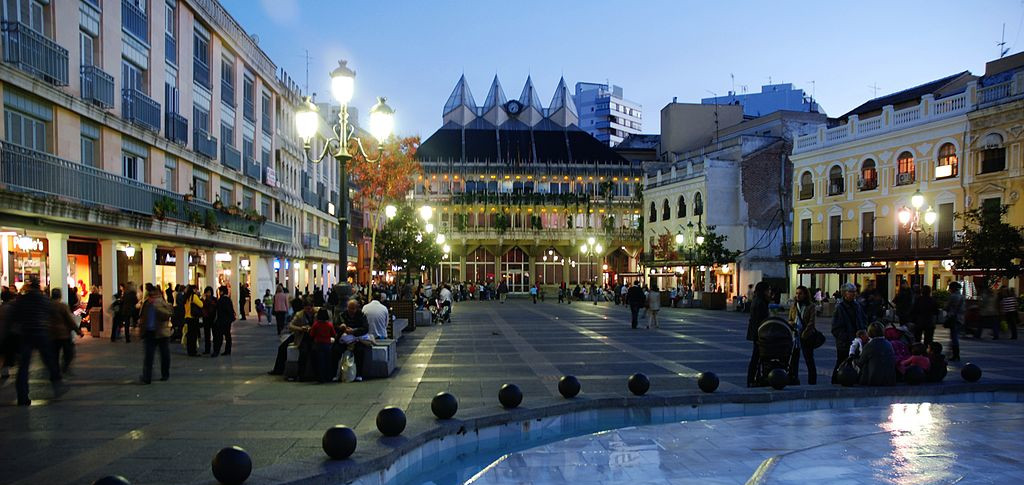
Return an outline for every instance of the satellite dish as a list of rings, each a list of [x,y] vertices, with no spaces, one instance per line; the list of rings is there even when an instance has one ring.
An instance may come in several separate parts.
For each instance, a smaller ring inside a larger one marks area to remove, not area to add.
[[[259,42],[259,36],[256,34],[251,34],[250,37],[252,41],[256,44],[260,43]]]

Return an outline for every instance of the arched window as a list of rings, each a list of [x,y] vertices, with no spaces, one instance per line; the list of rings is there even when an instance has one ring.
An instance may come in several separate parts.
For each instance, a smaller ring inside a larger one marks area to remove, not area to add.
[[[693,215],[699,216],[703,214],[703,204],[702,197],[701,193],[697,192],[694,196],[694,204]]]
[[[681,218],[686,217],[686,204],[684,195],[679,195],[677,203],[677,218]]]
[[[861,174],[858,183],[859,189],[863,191],[877,189],[877,171],[875,161],[869,158],[863,162],[860,172]]]
[[[935,171],[935,178],[939,179],[943,178],[954,177],[958,175],[958,159],[955,146],[951,143],[945,143],[938,149],[937,165]]]
[[[830,196],[843,194],[845,190],[844,180],[842,167],[838,165],[831,166],[829,173],[829,179],[828,194]]]
[[[981,167],[980,173],[983,174],[1005,170],[1005,157],[1006,151],[1003,142],[1003,137],[997,133],[990,133],[983,139],[982,150],[980,153]]]
[[[663,202],[662,209],[662,220],[668,220],[670,217],[670,205],[667,199],[666,198]]]
[[[650,209],[649,222],[656,222],[657,220],[657,210],[654,202],[652,201],[650,204]]]
[[[915,181],[915,164],[913,154],[908,151],[903,151],[897,158],[897,176],[896,185],[904,185],[912,183]]]
[[[814,194],[813,183],[813,177],[810,171],[806,171],[802,173],[800,180],[800,193],[799,191],[800,200],[805,200],[813,198]]]

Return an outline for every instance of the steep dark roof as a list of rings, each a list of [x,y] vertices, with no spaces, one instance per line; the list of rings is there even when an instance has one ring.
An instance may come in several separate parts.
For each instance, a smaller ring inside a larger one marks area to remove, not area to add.
[[[891,105],[895,106],[906,102],[918,100],[923,96],[927,94],[934,94],[942,90],[942,88],[965,76],[970,77],[970,71],[964,71],[881,97],[870,100],[857,107],[841,116],[840,119],[845,119],[854,114],[858,115],[875,111],[881,110],[884,106]]]
[[[448,160],[472,162],[503,162],[507,164],[600,162],[612,164],[629,164],[630,162],[589,134],[573,126],[566,129],[553,124],[547,126],[542,122],[532,130],[517,121],[510,121],[498,129],[484,129],[473,127],[462,128],[452,123],[446,125],[422,142],[417,152],[417,158],[424,160]]]

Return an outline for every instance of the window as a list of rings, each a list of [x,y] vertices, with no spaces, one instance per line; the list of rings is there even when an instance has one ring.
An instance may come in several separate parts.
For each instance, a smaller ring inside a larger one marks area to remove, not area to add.
[[[650,202],[650,209],[649,222],[656,222],[657,220],[657,210],[654,202]]]
[[[243,189],[243,203],[242,207],[246,210],[255,210],[255,199],[254,195],[252,191],[247,189]]]
[[[875,161],[872,159],[868,159],[863,162],[861,169],[861,177],[858,183],[859,189],[863,191],[877,189],[877,173]]]
[[[164,188],[169,191],[177,193],[178,189],[177,178],[177,159],[167,154],[164,165]]]
[[[262,215],[270,220],[271,214],[271,207],[270,200],[264,196],[261,200],[261,215]]]
[[[47,138],[48,136],[47,123],[42,120],[14,110],[10,106],[5,106],[5,140],[11,143],[42,152],[48,152],[48,146]]]
[[[222,182],[220,187],[220,191],[219,196],[221,202],[226,206],[234,204],[234,197],[233,195],[234,189],[232,184]]]
[[[96,42],[94,37],[88,33],[80,30],[80,43],[81,65],[84,66],[95,66],[96,50]]]
[[[843,194],[845,189],[844,185],[844,180],[842,168],[838,165],[834,165],[829,172],[829,179],[828,194],[831,196]]]
[[[3,16],[4,20],[18,21],[26,25],[35,31],[45,36],[47,35],[46,28],[49,24],[46,17],[48,13],[43,4],[50,2],[41,2],[38,0],[5,0],[3,4],[4,11]]]
[[[234,134],[234,130],[232,126],[222,122],[221,127],[221,142],[222,146],[226,146],[233,147]]]
[[[209,184],[209,174],[201,169],[193,168],[192,191],[194,197],[199,200],[208,201],[210,189]]]
[[[193,109],[193,120],[195,128],[209,133],[210,129],[210,114],[208,110],[203,107],[194,104]]]
[[[958,159],[955,147],[952,143],[945,143],[939,148],[938,155],[938,163],[935,172],[935,178],[939,179],[943,178],[954,177],[958,175]]]
[[[210,41],[208,35],[196,29],[194,32],[194,47],[193,54],[194,60],[201,63],[206,66],[209,66],[209,59]]]
[[[813,198],[814,194],[813,185],[813,177],[810,171],[806,171],[801,175],[800,182],[800,200],[805,200]]]
[[[166,35],[172,38],[176,38],[176,27],[175,23],[176,19],[176,0],[168,0],[165,4],[165,31]]]
[[[670,217],[670,207],[668,199],[663,200],[662,209],[662,220],[668,220]]]
[[[990,173],[1005,170],[1005,156],[1006,152],[1002,136],[996,133],[991,133],[984,138],[980,155],[981,174]]]
[[[904,151],[897,157],[897,176],[896,185],[906,185],[914,182],[916,172],[913,154],[908,151]]]
[[[1001,197],[991,197],[982,200],[981,206],[983,214],[998,214],[1002,208]]]
[[[235,107],[234,80],[234,72],[233,59],[225,57],[221,65],[221,83],[222,91],[221,98],[223,103],[229,106]]]
[[[693,215],[697,216],[701,216],[703,213],[703,202],[701,193],[697,192],[694,196],[694,204]]]
[[[686,217],[686,204],[684,196],[680,195],[677,202],[677,218],[681,218]]]
[[[255,84],[251,76],[247,74],[243,76],[243,117],[250,121],[255,121]]]
[[[133,89],[141,92],[146,93],[145,71],[126,60],[122,58],[122,87],[126,89]]]
[[[100,131],[99,127],[83,121],[81,129],[81,160],[84,165],[96,168],[102,168],[101,164],[100,141],[99,143]]]
[[[124,151],[122,154],[122,175],[127,178],[140,182],[144,182],[145,172],[145,157],[130,152]]]

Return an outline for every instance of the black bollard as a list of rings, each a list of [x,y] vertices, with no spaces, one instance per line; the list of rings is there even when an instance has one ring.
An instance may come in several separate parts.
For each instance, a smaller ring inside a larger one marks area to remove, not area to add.
[[[699,388],[706,393],[712,393],[716,391],[720,384],[720,380],[716,374],[712,372],[701,372],[697,377],[697,383]]]
[[[239,485],[245,482],[251,473],[252,469],[252,461],[248,453],[243,449],[237,446],[232,446],[221,449],[214,457],[211,464],[214,477],[221,483],[227,485]]]
[[[569,375],[560,378],[558,385],[558,391],[565,399],[570,399],[578,395],[581,390],[581,385],[579,381],[575,376]]]
[[[972,363],[966,363],[961,370],[961,375],[964,380],[971,383],[976,382],[982,377],[982,370],[976,365]]]
[[[458,407],[458,402],[455,396],[447,392],[440,392],[431,400],[431,409],[434,415],[440,419],[451,419],[457,413]]]
[[[376,425],[378,429],[383,435],[391,437],[398,436],[404,431],[407,423],[406,416],[403,410],[394,406],[388,406],[378,412],[376,419]]]
[[[504,408],[509,409],[516,408],[521,404],[523,397],[521,390],[515,384],[504,384],[500,389],[498,395],[499,401]]]
[[[637,373],[630,376],[627,382],[628,388],[634,395],[641,396],[647,393],[650,387],[650,382],[646,375],[641,373]]]
[[[357,446],[357,437],[353,430],[348,427],[341,425],[337,425],[326,430],[322,438],[322,447],[325,453],[333,459],[338,460],[346,459],[353,454]]]
[[[771,387],[777,390],[781,390],[785,388],[788,383],[788,373],[784,369],[778,368],[772,370],[769,374],[768,378],[769,384]]]

